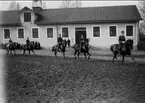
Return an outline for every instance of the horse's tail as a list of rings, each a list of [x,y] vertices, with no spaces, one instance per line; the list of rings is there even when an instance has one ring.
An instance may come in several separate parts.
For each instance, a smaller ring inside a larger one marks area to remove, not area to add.
[[[54,49],[54,45],[51,50],[53,53]]]
[[[71,47],[75,49],[77,44],[75,44]]]
[[[110,48],[111,51],[113,52],[114,45],[111,45]]]
[[[56,45],[54,45],[51,50],[53,53],[55,51]]]

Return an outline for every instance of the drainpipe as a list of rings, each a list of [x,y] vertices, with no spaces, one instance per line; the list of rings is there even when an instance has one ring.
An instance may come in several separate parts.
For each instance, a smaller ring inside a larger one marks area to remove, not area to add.
[[[57,37],[58,39],[58,25],[56,25]],[[58,45],[58,41],[57,39],[57,43]]]

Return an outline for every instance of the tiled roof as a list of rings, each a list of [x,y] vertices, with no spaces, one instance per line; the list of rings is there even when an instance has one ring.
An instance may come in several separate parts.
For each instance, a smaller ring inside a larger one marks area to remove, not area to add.
[[[37,24],[55,24],[72,23],[87,23],[104,22],[116,22],[127,21],[125,22],[134,21],[138,21],[142,19],[140,15],[136,6],[134,5],[126,6],[115,6],[97,7],[90,7],[76,8],[58,9],[44,9],[39,13],[41,14],[43,18],[39,21],[35,22]],[[9,22],[15,23],[19,23],[20,21],[19,15],[17,11],[5,11],[3,16],[3,20],[4,21],[0,21],[0,25],[1,23],[11,23]]]
[[[20,20],[19,11],[15,10],[11,11],[0,11],[0,25],[20,25],[21,24]]]

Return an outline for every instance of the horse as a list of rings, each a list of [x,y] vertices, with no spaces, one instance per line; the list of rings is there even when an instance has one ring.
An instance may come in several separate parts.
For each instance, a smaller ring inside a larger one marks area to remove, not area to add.
[[[60,44],[60,49],[62,50],[60,52],[64,53],[63,54],[64,59],[65,57],[66,47],[66,43],[63,39],[61,46]],[[56,58],[57,56],[57,52],[59,52],[59,49],[58,51],[59,48],[58,49],[59,46],[58,44],[54,45],[52,48],[52,53],[53,51]]]
[[[123,45],[121,51],[119,50],[120,48],[119,49],[120,45],[118,44],[114,44],[110,46],[110,49],[113,53],[113,58],[112,62],[114,65],[114,59],[117,59],[117,55],[119,54],[119,51],[121,56],[122,54],[122,64],[123,66],[125,56],[127,55],[132,58],[132,59],[136,65],[137,65],[137,64],[131,53],[131,51],[133,48],[133,43],[134,43],[132,39],[128,39]]]
[[[28,51],[30,56],[30,51],[31,51],[35,54],[34,50],[34,46],[31,42],[29,45],[23,44],[21,46],[21,50],[23,50],[23,55],[26,54],[25,51]]]
[[[76,58],[76,54],[78,57],[79,58],[80,53],[84,53],[85,58],[87,58],[86,56],[86,52],[88,54],[88,59],[90,59],[90,55],[91,56],[89,52],[89,48],[87,43],[85,43],[81,49],[81,45],[80,44],[76,44],[73,46],[75,53],[74,51],[75,60]]]
[[[10,50],[10,54],[12,54],[12,50],[16,56],[16,50],[15,52],[16,46],[14,43],[6,43],[5,48],[8,56]]]

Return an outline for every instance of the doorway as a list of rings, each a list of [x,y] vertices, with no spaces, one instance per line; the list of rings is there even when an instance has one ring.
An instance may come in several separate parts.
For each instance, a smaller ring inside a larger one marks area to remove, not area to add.
[[[76,44],[80,44],[80,40],[82,34],[83,36],[86,40],[86,27],[76,27],[75,30],[75,40]]]

